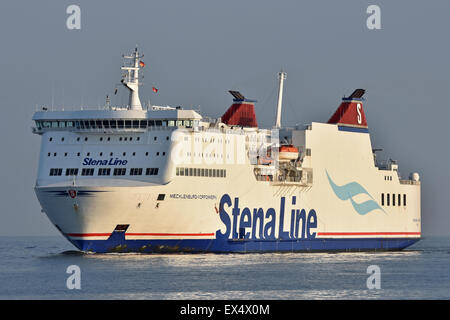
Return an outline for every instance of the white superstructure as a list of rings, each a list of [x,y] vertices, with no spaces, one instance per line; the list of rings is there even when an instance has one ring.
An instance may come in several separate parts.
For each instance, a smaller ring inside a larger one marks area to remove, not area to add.
[[[362,104],[364,90],[359,89],[345,99],[328,123],[315,122],[303,128],[282,128],[281,123],[282,84],[287,74],[280,72],[280,92],[274,129],[258,129],[253,106],[256,101],[247,99],[240,92],[230,91],[234,98],[233,104],[223,116],[214,121],[207,121],[196,111],[179,108],[150,106],[143,110],[138,93],[141,56],[136,48],[133,55],[123,57],[132,61],[121,69],[127,72],[121,82],[130,90],[129,104],[121,108],[108,105],[102,110],[59,111],[43,110],[35,113],[33,132],[42,136],[42,142],[35,190],[44,212],[65,237],[81,250],[101,252],[119,251],[164,252],[177,251],[216,252],[293,251],[326,250],[393,250],[405,248],[420,238],[420,181],[417,173],[409,179],[401,179],[396,162],[380,164],[375,160]]]

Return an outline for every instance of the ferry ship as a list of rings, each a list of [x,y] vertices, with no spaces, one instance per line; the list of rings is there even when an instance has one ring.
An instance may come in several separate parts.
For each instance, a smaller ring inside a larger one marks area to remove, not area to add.
[[[420,183],[419,173],[411,173],[407,179],[401,179],[396,161],[381,162],[376,159],[376,149],[372,148],[368,124],[363,107],[365,90],[357,89],[342,101],[327,122],[313,122],[305,126],[285,127],[281,125],[283,85],[287,74],[281,71],[278,76],[278,100],[273,128],[259,128],[255,112],[255,102],[237,91],[231,91],[232,105],[217,119],[204,118],[199,112],[179,107],[142,105],[139,98],[140,72],[145,65],[137,48],[129,55],[124,55],[121,85],[130,92],[127,106],[112,106],[108,98],[105,106],[96,110],[83,108],[73,111],[55,110],[45,107],[35,113],[33,132],[42,137],[35,191],[44,213],[64,237],[80,250],[88,252],[140,252],[144,253],[167,252],[292,252],[402,250],[421,238]]]

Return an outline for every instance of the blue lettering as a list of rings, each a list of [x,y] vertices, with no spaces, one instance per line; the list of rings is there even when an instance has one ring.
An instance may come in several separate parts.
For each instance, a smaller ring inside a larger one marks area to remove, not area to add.
[[[266,213],[266,218],[267,218],[271,217],[271,220],[265,225],[264,230],[264,238],[267,239],[274,240],[275,238],[275,229],[276,213],[274,208],[269,208]]]
[[[258,208],[253,210],[253,222],[252,235],[252,239],[263,239],[264,218],[264,211],[262,208]],[[258,237],[256,235],[257,220],[258,222],[259,220]]]
[[[240,214],[239,202],[239,198],[235,198],[234,206],[232,211],[233,219],[233,220],[232,239],[238,239],[237,226],[237,219]]]
[[[216,231],[216,239],[220,239],[224,240],[229,238],[230,232],[230,219],[228,214],[225,210],[224,207],[225,203],[229,208],[232,204],[230,196],[228,194],[224,194],[221,198],[219,206],[219,215],[221,220],[224,224],[226,227],[225,233],[221,233],[220,229]]]
[[[316,232],[315,232],[311,234],[310,231],[311,228],[317,228],[317,218],[315,210],[313,210],[313,209],[309,211],[307,224],[306,229],[307,237],[310,238],[315,238],[316,234]]]
[[[285,197],[283,197],[281,198],[280,211],[280,217],[279,232],[278,237],[281,239],[289,239],[289,233],[285,231],[283,231],[284,223],[285,202]]]
[[[300,212],[300,210],[296,210],[296,214],[295,231],[295,238],[299,239],[299,234],[300,222],[301,220],[301,233],[302,231],[301,238],[304,239],[305,237],[306,218],[306,212],[303,208]]]
[[[244,237],[245,239],[249,239],[250,235],[250,232],[245,233],[245,228],[247,228],[251,227],[251,212],[249,208],[244,208],[246,209],[243,209],[240,219],[239,226],[240,230],[242,227],[244,233]]]
[[[276,240],[277,213],[274,208],[269,208],[265,213],[263,208],[253,208],[253,214],[251,209],[245,206],[242,210],[239,206],[239,198],[235,197],[233,202],[228,194],[224,194],[220,199],[219,212],[220,219],[227,229],[222,233],[220,229],[216,231],[216,239],[223,239],[240,239],[265,240]],[[316,211],[311,209],[307,215],[305,209],[298,209],[292,208],[289,224],[288,231],[284,231],[285,223],[285,205],[286,201],[285,197],[281,197],[280,202],[280,206],[278,232],[278,239],[314,239],[316,236],[316,230],[318,223]],[[232,209],[231,216],[225,209],[225,205]],[[122,161],[116,158],[113,165],[127,161]],[[296,197],[292,196],[292,205],[296,205]],[[89,163],[89,158],[86,158],[84,162]]]

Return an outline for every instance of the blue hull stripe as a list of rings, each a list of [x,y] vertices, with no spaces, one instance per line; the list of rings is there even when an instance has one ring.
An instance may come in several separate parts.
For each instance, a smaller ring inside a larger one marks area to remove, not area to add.
[[[369,133],[369,132],[368,128],[353,127],[345,126],[338,126],[338,130],[341,131],[355,132],[364,133]]]
[[[125,240],[123,234],[113,234],[106,240],[83,240],[69,239],[75,246],[81,250],[101,253],[114,252],[132,252],[155,253],[182,252],[215,252],[219,253],[242,252],[278,252],[345,251],[368,251],[401,250],[411,245],[420,240],[420,238],[353,238],[349,239],[337,238],[330,238],[326,239],[322,238],[291,240],[228,240],[206,239],[153,239]]]

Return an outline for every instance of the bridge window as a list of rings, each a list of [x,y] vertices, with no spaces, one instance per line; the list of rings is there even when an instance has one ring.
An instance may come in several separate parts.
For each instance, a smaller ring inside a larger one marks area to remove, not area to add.
[[[390,194],[387,194],[386,197],[387,206],[391,205],[390,204]]]
[[[94,168],[83,168],[81,174],[83,176],[93,176],[94,172]]]
[[[395,194],[392,194],[392,206],[395,206],[395,201],[396,199]]]
[[[398,194],[398,206],[401,206],[401,196],[402,195]]]
[[[49,175],[52,176],[61,176],[62,174],[62,168],[51,168],[50,171]]]
[[[98,176],[109,176],[111,172],[111,169],[109,168],[99,168],[98,171]]]
[[[78,175],[78,168],[67,168],[66,171],[65,175],[68,176],[74,176]]]
[[[403,204],[405,207],[407,202],[406,201],[406,194],[403,194]]]
[[[158,175],[159,168],[146,168],[146,175]]]
[[[113,175],[116,176],[122,176],[126,174],[126,168],[114,168]]]
[[[130,175],[142,175],[142,173],[143,169],[141,168],[131,168],[130,171]]]

